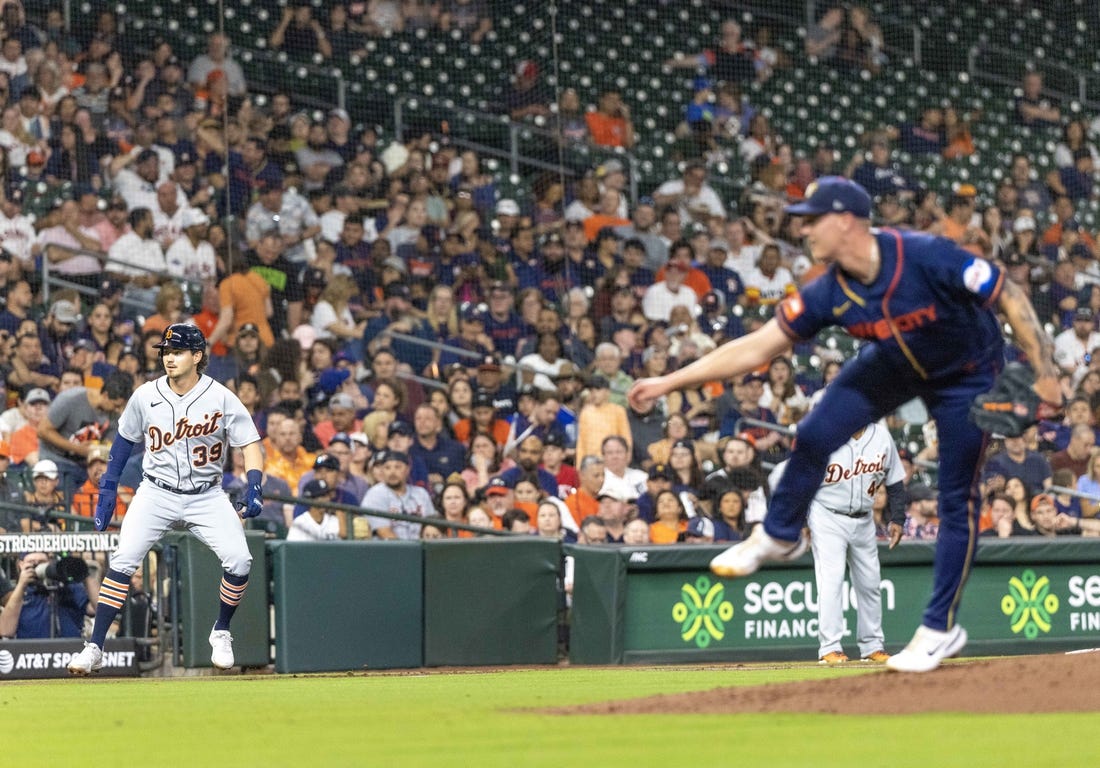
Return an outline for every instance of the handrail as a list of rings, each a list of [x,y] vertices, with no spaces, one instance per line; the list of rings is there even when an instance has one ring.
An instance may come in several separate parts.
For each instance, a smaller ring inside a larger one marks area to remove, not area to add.
[[[517,535],[510,531],[482,527],[459,522],[449,521],[441,516],[437,518],[429,518],[366,508],[359,506],[283,495],[269,494],[264,494],[264,499],[287,504],[303,504],[307,506],[316,506],[335,511],[347,512],[357,516],[373,516],[395,521],[400,521],[423,525],[427,523],[437,527],[441,527],[497,536],[508,536]],[[352,536],[350,527],[347,535]]]
[[[177,277],[166,271],[159,271],[140,265],[112,259],[104,252],[72,247],[59,244],[50,244],[47,248],[57,249],[75,255],[91,256],[101,262],[105,273],[120,274],[111,270],[109,265],[114,264],[155,276],[161,281],[170,281],[178,283],[183,289],[186,297],[191,289],[193,281]],[[99,293],[97,289],[68,280],[64,273],[58,273],[50,269],[50,261],[44,253],[41,266],[43,303],[48,307],[50,303],[49,298],[51,284],[74,290],[84,295],[98,297]]]

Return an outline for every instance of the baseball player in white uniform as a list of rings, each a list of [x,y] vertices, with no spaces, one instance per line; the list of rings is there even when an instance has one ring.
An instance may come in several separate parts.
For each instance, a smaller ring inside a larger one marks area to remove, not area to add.
[[[235,665],[229,623],[246,589],[251,561],[240,518],[254,517],[262,511],[261,483],[263,459],[259,435],[247,410],[233,393],[203,373],[207,363],[206,339],[197,327],[179,323],[168,326],[158,346],[166,375],[137,388],[122,413],[106,472],[101,478],[95,516],[96,530],[104,530],[110,524],[115,510],[119,476],[135,445],[144,440],[143,477],[121,526],[118,550],[113,554],[99,596],[91,640],[68,662],[69,673],[84,675],[102,668],[102,649],[108,629],[127,597],[130,579],[154,543],[170,528],[187,528],[217,554],[225,571],[221,580],[219,616],[210,635],[212,665],[225,670]],[[235,511],[221,485],[224,464],[232,448],[243,448],[247,485],[242,506]]]
[[[880,586],[881,580],[875,525],[872,509],[875,494],[881,484],[886,483],[890,516],[889,545],[892,549],[901,538],[905,509],[903,481],[905,474],[892,438],[883,423],[873,423],[859,431],[830,456],[823,484],[813,499],[808,517],[818,593],[819,661],[825,664],[835,664],[849,661],[842,648],[844,630],[843,589],[846,563],[855,589],[857,613],[857,638],[861,660],[884,664],[889,657],[884,648]],[[769,479],[774,488],[785,467],[784,461],[773,472]]]

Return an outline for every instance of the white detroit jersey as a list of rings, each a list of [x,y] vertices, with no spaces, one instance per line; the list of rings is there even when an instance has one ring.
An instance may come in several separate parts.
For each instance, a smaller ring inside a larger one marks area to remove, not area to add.
[[[875,490],[882,484],[890,485],[904,480],[905,472],[898,455],[896,446],[887,428],[880,421],[867,426],[858,437],[853,437],[830,455],[823,482],[812,502],[812,506],[820,506],[831,511],[852,515],[872,512]],[[786,466],[786,462],[781,462],[768,478],[773,489]]]
[[[170,487],[186,491],[193,491],[221,480],[225,460],[230,447],[243,447],[260,439],[252,418],[238,398],[224,386],[206,375],[202,375],[195,386],[184,395],[175,394],[164,376],[142,385],[133,393],[119,420],[118,435],[135,443],[145,442],[143,472]]]

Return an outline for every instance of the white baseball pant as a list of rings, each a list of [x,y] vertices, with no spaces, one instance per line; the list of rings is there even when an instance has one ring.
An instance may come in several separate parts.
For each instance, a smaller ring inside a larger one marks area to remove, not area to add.
[[[818,594],[819,658],[831,652],[842,651],[842,639],[845,627],[843,607],[843,589],[846,564],[850,572],[857,613],[857,637],[861,658],[884,648],[884,635],[882,629],[881,578],[873,515],[857,518],[832,512],[817,504],[812,504],[808,520],[810,529]]]
[[[152,546],[171,528],[187,528],[216,554],[224,570],[238,576],[247,576],[250,570],[251,558],[240,519],[223,489],[217,486],[198,494],[191,495],[179,494],[163,489],[146,480],[139,485],[121,525],[118,549],[111,555],[110,568],[130,575],[137,569]]]

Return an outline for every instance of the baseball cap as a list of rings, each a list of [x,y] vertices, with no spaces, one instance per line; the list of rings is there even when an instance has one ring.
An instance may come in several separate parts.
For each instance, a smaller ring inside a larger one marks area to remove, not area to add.
[[[388,436],[400,435],[412,437],[414,433],[411,425],[407,422],[399,420],[391,421],[387,432]]]
[[[768,379],[764,374],[756,372],[751,372],[746,374],[742,378],[741,383],[746,384],[755,381],[764,382]]]
[[[484,390],[478,390],[475,394],[472,400],[472,408],[485,407],[495,408],[493,397],[490,393]]]
[[[28,165],[35,166],[45,165],[46,160],[46,156],[41,152],[37,150],[32,150],[27,155],[26,160]]]
[[[24,402],[28,404],[39,403],[43,402],[47,403],[51,403],[51,396],[44,388],[34,388],[29,390],[24,398]]]
[[[865,189],[857,183],[840,176],[826,176],[812,183],[807,187],[805,200],[785,208],[786,212],[797,215],[808,215],[815,216],[830,213],[851,213],[859,218],[869,218],[871,211],[871,199]]]
[[[409,287],[405,284],[400,282],[393,282],[386,285],[383,291],[383,295],[384,299],[397,298],[402,298],[408,301],[411,296]]]
[[[654,480],[659,479],[672,480],[672,470],[665,464],[659,463],[653,465],[649,470],[649,479]]]
[[[322,288],[326,286],[327,282],[326,276],[324,270],[316,267],[306,269],[302,278],[304,287],[309,288],[313,287]]]
[[[484,357],[478,366],[478,371],[499,371],[501,368],[499,358],[495,355],[491,354]]]
[[[52,316],[60,322],[68,324],[75,324],[82,318],[75,305],[66,300],[59,300],[54,302],[49,311],[50,316]]]
[[[397,461],[409,465],[409,456],[404,451],[384,450],[375,455],[375,463],[380,464],[392,461]]]
[[[616,159],[612,159],[605,162],[596,168],[595,174],[599,179],[615,173],[623,173],[625,170],[622,162]]]
[[[517,397],[525,397],[538,398],[538,390],[533,384],[525,384],[520,387],[517,392]]]
[[[186,229],[193,226],[208,225],[210,221],[209,217],[201,209],[192,207],[186,209],[181,216],[181,228]]]
[[[335,443],[339,443],[348,447],[351,447],[352,439],[348,433],[344,432],[338,432],[332,436],[329,441],[330,446]]]
[[[612,488],[602,489],[597,493],[597,499],[600,500],[607,498],[619,501],[627,502],[636,501],[636,495],[626,493],[622,488],[613,487]]]
[[[689,520],[686,527],[685,536],[691,536],[703,538],[713,538],[715,534],[715,530],[713,522],[706,517],[696,516]]]
[[[598,389],[610,389],[610,384],[608,380],[605,376],[597,374],[589,378],[588,384],[589,388]]]
[[[328,117],[336,117],[341,119],[346,122],[350,122],[350,117],[347,111],[339,108],[334,108],[336,109],[331,109],[328,113]]]
[[[1038,494],[1032,498],[1030,504],[1030,510],[1035,511],[1039,506],[1044,504],[1054,506],[1055,504],[1054,498],[1047,494]]]
[[[152,149],[144,149],[135,157],[135,164],[139,165],[150,160],[159,160],[158,153]]]
[[[351,376],[350,370],[337,368],[327,368],[321,372],[318,378],[318,384],[323,391],[330,395],[334,394],[339,387]]]
[[[257,325],[253,323],[244,323],[239,329],[237,333],[238,337],[245,335],[259,335],[259,330]]]
[[[683,448],[692,451],[694,450],[694,445],[692,440],[688,439],[679,439],[672,444],[671,449],[674,450],[678,448]]]
[[[1070,250],[1069,257],[1075,259],[1081,259],[1092,260],[1094,257],[1088,246],[1083,243],[1076,243]]]
[[[1033,217],[1024,215],[1016,218],[1013,223],[1013,233],[1019,233],[1025,231],[1034,231],[1036,228],[1036,221]]]
[[[319,478],[314,478],[305,485],[301,493],[301,497],[305,499],[315,499],[324,497],[334,492],[334,488],[326,481]]]
[[[548,447],[552,446],[561,448],[565,448],[565,441],[564,436],[560,431],[552,430],[545,435],[543,442],[544,447]]]
[[[583,377],[580,371],[574,363],[567,361],[560,365],[558,373],[553,377],[554,381],[561,381],[570,379],[574,379],[583,381]]]
[[[389,256],[382,263],[382,267],[393,269],[404,275],[407,271],[407,267],[404,261],[399,256]]]
[[[462,320],[473,322],[484,322],[484,315],[479,305],[471,302],[464,304],[460,309],[460,315]]]
[[[34,465],[32,472],[32,477],[45,476],[52,479],[57,479],[59,476],[59,471],[56,463],[51,460],[41,460]]]
[[[74,352],[78,350],[91,351],[93,352],[97,350],[97,345],[89,339],[80,339],[75,342],[73,349]]]
[[[123,284],[119,281],[109,277],[102,280],[100,284],[100,291],[101,297],[112,296],[117,293],[121,293],[124,288]]]
[[[339,470],[340,468],[340,463],[338,457],[325,453],[320,453],[315,459],[313,465],[314,470],[318,469]]]
[[[355,409],[354,402],[350,395],[341,392],[333,395],[329,401],[329,408],[339,408],[351,410]]]
[[[1062,225],[1062,232],[1071,231],[1076,232],[1080,230],[1080,224],[1076,218],[1071,217],[1066,220]]]
[[[501,477],[497,476],[492,478],[487,485],[485,491],[485,496],[504,495],[510,490],[506,482]]]
[[[505,215],[516,216],[520,215],[520,209],[516,201],[512,199],[505,198],[497,202],[496,209],[496,213],[499,215]]]

